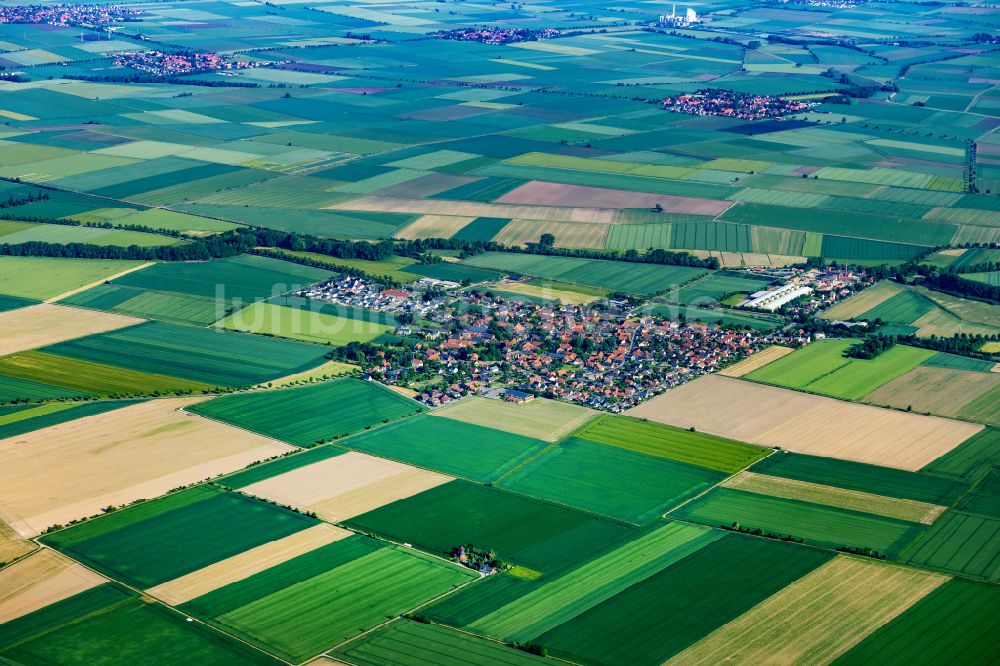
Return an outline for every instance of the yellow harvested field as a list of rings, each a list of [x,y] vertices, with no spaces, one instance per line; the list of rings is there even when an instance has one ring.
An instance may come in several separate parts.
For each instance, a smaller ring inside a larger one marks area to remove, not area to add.
[[[864,401],[874,405],[887,406],[902,409],[909,407],[916,413],[931,413],[947,417],[956,416],[966,405],[1000,385],[1000,376],[993,372],[981,372],[931,366],[919,366],[897,377],[865,396]]]
[[[92,310],[43,303],[0,313],[0,356],[36,348],[79,337],[117,329],[143,322],[143,319]]]
[[[52,550],[45,548],[0,571],[0,625],[106,582],[104,577]]]
[[[995,335],[1000,328],[989,323],[982,323],[971,321],[967,321],[957,317],[947,310],[938,308],[931,311],[914,321],[912,325],[918,328],[916,335],[924,337],[935,335],[941,337],[953,337],[961,333],[972,335]]]
[[[676,656],[666,663],[687,666],[729,663],[782,666],[787,664],[806,665],[824,665],[832,662],[879,628],[895,618],[949,579],[945,576],[853,557],[838,556],[770,597],[734,620],[724,625]]]
[[[7,562],[10,562],[30,552],[36,548],[36,545],[19,537],[6,523],[0,520],[0,566]]]
[[[351,536],[353,532],[323,523],[280,539],[272,541],[155,587],[146,590],[147,593],[171,605],[179,605],[227,585],[244,579],[318,548]]]
[[[586,304],[592,302],[602,297],[596,294],[590,294],[564,289],[555,289],[547,284],[536,284],[524,282],[504,281],[496,285],[498,289],[506,291],[549,300],[558,300],[566,304]]]
[[[727,252],[685,249],[684,251],[703,259],[713,257],[719,259],[721,267],[732,268],[764,267],[779,268],[806,262],[806,257],[801,256],[753,253]]]
[[[333,522],[345,520],[392,502],[409,497],[452,480],[451,477],[357,452],[349,452],[344,454],[269,478],[243,488],[241,492],[314,512],[321,518]]]
[[[627,415],[705,432],[765,446],[779,447],[796,452],[843,459],[915,471],[948,452],[981,430],[983,426],[942,418],[925,416],[872,407],[716,375],[708,375],[668,391],[628,411]]]
[[[745,471],[724,481],[722,486],[753,493],[841,508],[913,522],[932,524],[948,507],[912,500],[892,498],[879,495],[797,480]]]
[[[923,336],[937,335],[951,337],[957,333],[992,335],[1000,332],[1000,306],[989,303],[956,297],[946,293],[914,285],[910,290],[923,296],[936,304],[938,308],[913,321],[913,325],[919,327],[917,334]]]
[[[427,238],[449,238],[475,219],[475,217],[446,215],[423,215],[395,234],[396,238],[412,240]]]
[[[886,280],[866,289],[855,295],[835,305],[822,313],[820,318],[830,320],[848,320],[859,316],[904,291],[905,287],[893,282]]]
[[[723,376],[736,378],[741,377],[770,363],[790,353],[795,350],[790,348],[778,345],[772,345],[731,366],[724,369],[719,374]]]
[[[415,398],[419,393],[412,389],[406,387],[395,385],[387,385],[387,388],[409,398]]]
[[[254,388],[280,388],[302,382],[309,382],[313,380],[322,380],[344,375],[360,369],[359,366],[338,361],[328,361],[314,368],[276,379]]]
[[[589,249],[604,249],[610,225],[599,223],[587,223],[514,219],[491,239],[508,246],[522,245],[538,242],[541,233],[549,233],[555,236],[560,247]]]
[[[996,353],[1000,352],[1000,342],[987,342],[981,347],[981,351],[988,353]],[[997,368],[1000,367],[1000,363],[999,365],[994,367],[994,371],[998,371]]]
[[[330,209],[375,212],[392,212],[412,214],[475,217],[517,218],[534,220],[603,223],[611,223],[616,210],[608,208],[590,208],[481,203],[464,201],[411,199],[375,196],[369,196],[331,206]]]
[[[554,442],[575,429],[597,413],[593,410],[572,404],[540,398],[520,404],[479,397],[473,397],[453,402],[428,413],[433,416],[445,417],[460,421]]]
[[[3,440],[0,450],[0,517],[23,537],[33,537],[48,527],[99,513],[103,507],[123,505],[138,499],[155,497],[173,488],[240,469],[253,462],[295,450],[287,444],[178,410],[208,398],[191,397],[148,401],[98,415],[86,417]]]
[[[0,109],[0,116],[11,119],[21,121],[33,121],[38,119],[32,116],[8,110]]]

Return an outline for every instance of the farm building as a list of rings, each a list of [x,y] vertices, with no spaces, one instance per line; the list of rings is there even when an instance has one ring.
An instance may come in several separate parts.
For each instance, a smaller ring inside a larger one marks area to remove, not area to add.
[[[801,296],[811,293],[812,289],[808,287],[800,286],[793,284],[787,284],[776,288],[752,294],[750,300],[743,304],[743,307],[752,308],[760,308],[773,311]]]
[[[507,390],[504,394],[504,401],[520,404],[531,402],[536,397],[532,394],[515,390]]]

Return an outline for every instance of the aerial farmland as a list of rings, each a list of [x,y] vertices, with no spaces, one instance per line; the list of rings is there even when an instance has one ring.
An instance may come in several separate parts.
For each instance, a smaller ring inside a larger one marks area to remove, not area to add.
[[[1000,4],[967,1],[711,0],[689,4],[576,0],[522,2],[333,0],[108,2],[6,0],[0,7],[0,663],[14,666],[175,665],[529,666],[954,664],[991,666],[1000,660]]]

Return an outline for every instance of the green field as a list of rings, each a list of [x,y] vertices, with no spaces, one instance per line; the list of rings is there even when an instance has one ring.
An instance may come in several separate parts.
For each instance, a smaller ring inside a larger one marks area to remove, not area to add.
[[[225,303],[207,297],[158,291],[108,284],[100,284],[88,290],[74,294],[59,301],[63,304],[110,311],[133,316],[191,324],[204,325],[214,322],[225,309]]]
[[[357,536],[323,547],[209,594],[215,607],[210,619],[215,624],[292,662],[300,662],[445,592],[478,577],[474,572],[413,551],[375,544],[364,537]],[[207,606],[197,598],[183,607],[194,613]],[[365,545],[360,548],[356,544],[360,539]]]
[[[449,262],[427,264],[416,264],[409,269],[411,273],[415,274],[419,277],[428,277],[440,280],[451,281],[460,283],[465,282],[477,283],[496,279],[500,277],[499,272],[459,263]]]
[[[979,372],[991,372],[996,363],[995,362],[975,358],[940,352],[924,361],[921,365]]]
[[[385,543],[362,535],[353,535],[308,551],[243,579],[218,588],[180,605],[180,610],[203,618],[217,618],[275,593],[297,585],[314,577],[387,547]]]
[[[933,303],[922,297],[914,291],[908,290],[898,294],[869,310],[859,317],[871,321],[879,318],[884,322],[896,324],[911,324],[921,317],[934,309]]]
[[[585,663],[659,664],[827,561],[832,555],[821,550],[735,535],[726,535],[676,563],[637,583],[597,606],[533,639],[556,655]]]
[[[675,522],[660,526],[569,572],[535,587],[532,591],[486,613],[463,628],[510,642],[525,642],[570,620],[687,557],[696,557],[703,548],[724,536],[721,531]]]
[[[971,577],[981,578],[994,582],[1000,581],[1000,518],[992,518],[951,510],[946,513],[916,542],[904,554],[902,561]]]
[[[155,654],[157,659],[172,662],[186,661],[213,666],[226,666],[230,664],[272,664],[276,666],[281,662],[197,623],[187,622],[183,616],[115,583],[106,583],[45,607],[0,626],[0,659],[11,664],[45,663],[78,666],[142,663]]]
[[[622,291],[643,295],[659,292],[681,285],[708,272],[704,269],[687,267],[615,262],[566,257],[495,253],[487,253],[467,259],[465,263],[482,268],[555,280],[616,291]]]
[[[725,477],[723,473],[584,439],[571,437],[518,467],[497,482],[500,487],[619,519],[643,524],[654,519],[669,508],[705,490]]]
[[[3,235],[4,243],[18,244],[35,242],[64,244],[81,243],[102,246],[127,247],[131,246],[144,247],[173,246],[187,243],[184,239],[150,233],[116,229],[99,228],[61,224],[35,224],[21,231]]]
[[[577,437],[679,462],[686,463],[729,474],[735,473],[759,460],[768,454],[767,449],[705,433],[700,433],[623,416],[601,415],[573,433]]]
[[[44,537],[45,543],[122,582],[141,588],[148,588],[174,579],[267,542],[284,537],[317,524],[317,520],[282,508],[210,486],[200,486],[96,519]]]
[[[76,398],[85,397],[84,393],[35,381],[26,380],[0,374],[0,403],[28,400],[43,400],[63,398]]]
[[[731,327],[748,328],[764,331],[770,330],[778,327],[785,323],[785,319],[779,315],[768,314],[748,311],[741,311],[718,307],[706,308],[695,306],[681,306],[673,304],[659,303],[651,303],[645,307],[650,314],[673,321],[688,320]]]
[[[399,321],[391,314],[384,312],[336,304],[331,302],[288,295],[283,295],[269,300],[268,302],[285,307],[328,315],[339,318],[345,318],[378,324],[394,328],[400,325]]]
[[[149,290],[170,292],[210,298],[232,304],[238,301],[247,304],[257,299],[266,299],[330,277],[333,272],[271,258],[252,255],[242,255],[234,257],[203,262],[183,262],[161,263],[114,280],[112,284]]]
[[[322,441],[338,438],[378,424],[420,412],[424,409],[417,403],[376,383],[348,378],[306,386],[225,396],[192,406],[190,411],[218,420],[301,446],[312,446]]]
[[[1000,518],[1000,469],[993,468],[976,482],[971,490],[957,503],[955,508],[964,512],[989,517]]]
[[[472,663],[488,666],[526,666],[549,663],[545,659],[511,647],[436,625],[400,619],[340,647],[332,653],[349,662],[361,666],[463,666]]]
[[[996,663],[1000,655],[1000,648],[996,643],[995,622],[1000,612],[1000,590],[997,586],[960,579],[953,579],[936,589],[897,617],[877,630],[833,663],[839,666],[898,663],[926,665],[946,663],[957,663],[987,666]]]
[[[217,322],[215,326],[226,329],[295,339],[310,342],[340,346],[353,342],[367,342],[383,334],[394,330],[393,326],[300,309],[285,307],[269,303],[258,302]]]
[[[832,458],[806,455],[782,451],[763,459],[751,468],[753,472],[885,496],[944,505],[949,505],[965,491],[965,485],[957,481],[932,474],[916,473],[903,470]]]
[[[15,408],[0,408],[0,440],[40,429],[71,421],[76,419],[108,412],[138,402],[122,400],[119,401],[101,401],[78,404],[68,403],[52,403],[36,406],[21,405]]]
[[[668,300],[684,305],[704,305],[717,303],[729,295],[739,293],[750,293],[766,289],[772,280],[753,277],[748,274],[733,273],[728,271],[719,271],[685,286],[667,295]]]
[[[420,614],[435,622],[455,627],[463,627],[477,620],[487,614],[530,593],[538,588],[548,576],[538,576],[538,572],[531,572],[527,575],[521,575],[516,573],[506,572],[490,576],[422,609]]]
[[[1000,466],[1000,429],[993,427],[987,427],[941,457],[924,467],[922,471],[958,479],[969,479],[977,476],[986,468],[993,466]]]
[[[811,503],[759,495],[726,488],[716,488],[707,494],[673,512],[671,516],[712,526],[731,526],[736,523],[745,528],[801,538],[807,543],[833,548],[844,547],[870,548],[893,558],[924,530],[924,525]]]
[[[210,386],[248,386],[305,370],[319,364],[327,350],[323,346],[247,334],[157,322],[148,322],[131,327],[85,337],[43,348],[44,352],[69,359],[101,363],[134,371],[167,375]]]
[[[0,376],[22,380],[46,383],[76,392],[100,396],[117,396],[180,391],[188,392],[209,389],[210,384],[159,374],[118,367],[103,363],[77,359],[39,351],[30,351],[0,358]],[[18,397],[28,398],[32,395],[20,395]]]
[[[0,331],[0,449],[40,446],[51,431],[83,433],[64,456],[120,456],[123,446],[148,446],[149,454],[84,479],[13,478],[0,511],[0,622],[79,583],[74,570],[28,553],[40,547],[110,579],[108,583],[0,625],[0,666],[146,666],[250,664],[688,666],[688,662],[955,664],[1000,662],[1000,381],[988,351],[1000,351],[1000,305],[933,290],[935,271],[965,276],[984,289],[1000,279],[1000,47],[997,3],[744,0],[696,3],[699,25],[655,26],[667,3],[536,2],[167,0],[86,21],[72,11],[0,22],[0,313],[49,300],[111,321],[116,313],[145,321],[95,334],[58,329],[40,343],[27,331]],[[231,432],[233,441],[194,441],[218,457],[186,471],[152,416],[87,447],[88,427],[173,396],[186,396],[177,416]],[[867,321],[869,334],[972,339],[982,359],[897,344],[872,360],[848,359],[833,320]],[[958,434],[951,450],[930,438],[878,459],[890,434],[860,422],[839,428],[808,401]],[[714,369],[729,383],[803,402],[768,427],[766,401],[726,399],[723,389],[697,414],[682,382]],[[739,309],[746,295],[786,281],[809,280],[818,300],[843,299],[796,315]],[[218,55],[224,62],[186,72],[170,60],[128,64],[139,41],[148,52]],[[419,286],[410,303],[378,312],[375,293],[423,279],[457,282],[455,290]],[[505,566],[488,576],[448,560],[458,545],[491,551]],[[316,287],[349,275],[375,280],[350,295]],[[761,104],[757,95],[805,102],[799,111]],[[534,392],[524,404],[496,398],[505,388]],[[148,478],[159,461],[168,467],[162,487]],[[52,528],[34,540],[18,535],[35,524]],[[504,45],[484,31],[520,32]],[[840,551],[869,548],[882,563]],[[829,338],[792,345],[820,327]]]
[[[849,339],[829,339],[815,342],[748,374],[747,379],[839,398],[858,400],[889,381],[911,370],[936,354],[933,351],[897,345],[873,359],[857,359],[844,357],[846,350],[858,341]]]
[[[38,303],[37,300],[5,295],[0,294],[0,312],[3,312],[29,306]]]
[[[104,279],[110,276],[140,265],[138,261],[102,260],[84,260],[37,257],[24,257],[2,256],[0,260],[0,295],[42,300],[52,298],[64,293]]]
[[[631,536],[635,531],[626,525],[482,485],[456,480],[350,519],[347,524],[362,531],[383,535],[398,541],[412,544],[434,554],[446,554],[459,545],[468,544],[494,549],[503,558],[537,571],[550,572],[572,566]]]
[[[286,455],[276,460],[253,466],[217,480],[217,483],[228,488],[240,489],[263,480],[324,460],[344,454],[347,450],[331,445],[326,445],[296,451],[294,455]]]
[[[339,442],[341,446],[482,482],[493,481],[546,447],[547,442],[529,437],[449,419],[421,415],[366,432]]]

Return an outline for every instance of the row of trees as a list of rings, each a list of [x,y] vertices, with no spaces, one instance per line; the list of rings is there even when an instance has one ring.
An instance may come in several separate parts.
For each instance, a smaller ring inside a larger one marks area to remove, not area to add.
[[[987,272],[995,272],[1000,271],[1000,262],[980,262],[980,263],[957,267],[958,268],[948,267],[948,272],[960,274]]]
[[[905,335],[885,335],[881,334],[869,335],[863,340],[849,347],[844,353],[846,357],[862,359],[871,359],[899,344],[936,351],[991,360],[991,355],[977,351],[986,341],[998,339],[1000,335],[985,336],[981,334],[970,335],[965,332],[951,337],[939,337],[935,335],[927,337],[919,337],[913,334]]]
[[[73,243],[61,244],[36,241],[14,244],[0,244],[0,256],[27,256],[84,259],[108,259],[178,261],[209,260],[214,256],[203,243],[192,243],[176,246],[163,247],[117,246],[104,246],[82,243]]]
[[[20,206],[35,202],[49,199],[49,195],[43,191],[39,191],[37,192],[30,192],[25,196],[12,195],[8,197],[6,201],[0,201],[0,209]]]
[[[897,338],[893,336],[879,334],[869,336],[862,341],[851,346],[843,353],[848,358],[871,359],[876,357],[896,345]]]
[[[1000,303],[1000,286],[996,286],[983,282],[965,279],[954,273],[937,271],[925,277],[924,285],[943,291],[964,297],[993,302]]]
[[[888,279],[903,283],[915,277],[922,278],[924,286],[963,297],[1000,303],[1000,287],[963,278],[957,272],[946,270],[921,262],[927,255],[934,251],[931,247],[926,252],[898,266],[890,266],[882,265],[868,269],[876,280]],[[996,267],[995,263],[981,264],[975,268],[987,269]]]

